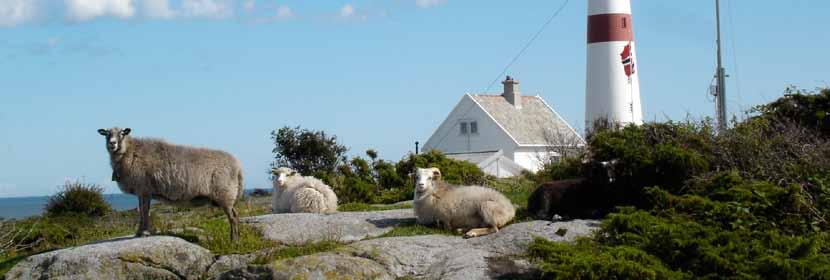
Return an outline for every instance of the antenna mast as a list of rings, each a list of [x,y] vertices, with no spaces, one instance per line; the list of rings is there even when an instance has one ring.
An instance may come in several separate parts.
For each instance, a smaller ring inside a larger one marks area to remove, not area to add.
[[[718,130],[721,132],[725,131],[727,127],[726,119],[727,117],[725,92],[726,94],[725,81],[726,75],[722,63],[722,45],[721,40],[720,17],[720,0],[715,0],[716,5],[717,39],[717,91],[716,96],[717,118]]]

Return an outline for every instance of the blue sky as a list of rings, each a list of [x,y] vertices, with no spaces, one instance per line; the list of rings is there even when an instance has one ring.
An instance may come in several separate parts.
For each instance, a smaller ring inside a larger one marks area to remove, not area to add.
[[[163,137],[171,142],[224,149],[236,155],[244,163],[248,187],[269,187],[266,171],[272,158],[269,131],[287,125],[324,130],[335,135],[356,154],[375,147],[385,159],[397,160],[413,148],[413,141],[425,141],[465,92],[482,92],[563,1],[364,0],[338,1],[148,0],[0,0],[0,197],[52,194],[63,181],[78,179],[105,186],[108,192],[119,192],[109,180],[110,170],[103,140],[95,129],[114,126],[131,127],[135,136]],[[822,0],[769,1],[724,1],[723,8],[730,113],[736,114],[750,106],[777,98],[789,83],[808,89],[828,85],[830,37],[826,17],[830,2]],[[632,1],[644,115],[649,121],[713,115],[714,105],[706,93],[714,71],[714,1]],[[581,132],[584,115],[586,3],[573,0],[508,72],[522,83],[522,93],[542,96]],[[499,83],[490,92],[499,92]]]

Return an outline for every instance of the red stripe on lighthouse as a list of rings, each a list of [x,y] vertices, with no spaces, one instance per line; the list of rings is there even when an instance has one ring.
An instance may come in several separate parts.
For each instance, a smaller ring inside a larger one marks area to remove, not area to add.
[[[596,15],[592,15],[588,17],[588,28],[587,32],[588,36],[587,40],[589,44],[592,43],[616,41],[632,41],[633,39],[632,22],[630,14],[600,14]]]

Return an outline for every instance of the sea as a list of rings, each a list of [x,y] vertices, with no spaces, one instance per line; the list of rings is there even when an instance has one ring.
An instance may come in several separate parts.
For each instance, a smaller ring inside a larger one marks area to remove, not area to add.
[[[36,197],[26,197],[0,198],[0,217],[7,219],[19,219],[42,214],[49,197],[47,196],[38,196]],[[138,200],[136,196],[127,194],[104,194],[104,199],[108,201],[115,210],[127,210],[137,208]],[[251,193],[254,189],[245,189],[246,195]]]

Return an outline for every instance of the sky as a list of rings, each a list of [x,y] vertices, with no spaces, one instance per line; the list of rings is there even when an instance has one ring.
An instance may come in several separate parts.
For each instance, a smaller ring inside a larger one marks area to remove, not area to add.
[[[465,93],[483,93],[541,26],[566,0],[481,1],[465,0],[367,0],[330,1],[198,0],[0,0],[0,197],[49,195],[68,179],[103,185],[108,193],[120,192],[110,179],[111,171],[103,137],[95,130],[115,126],[130,127],[134,136],[160,137],[174,143],[223,149],[237,156],[245,168],[247,188],[270,187],[267,171],[273,158],[270,131],[288,125],[334,133],[354,156],[374,147],[383,159],[398,160],[414,149],[414,141],[424,143]],[[788,84],[810,89],[830,84],[830,34],[826,17],[830,0],[754,1],[722,1],[729,115],[740,115],[752,106],[779,98]],[[714,1],[678,1],[632,0],[633,16],[644,117],[648,122],[713,116],[715,106],[707,92],[715,71],[715,33]],[[584,121],[586,2],[572,0],[506,72],[521,82],[522,95],[540,95],[580,132]],[[488,92],[499,93],[501,84],[496,83]]]

